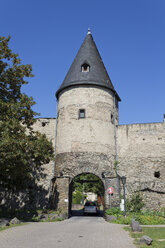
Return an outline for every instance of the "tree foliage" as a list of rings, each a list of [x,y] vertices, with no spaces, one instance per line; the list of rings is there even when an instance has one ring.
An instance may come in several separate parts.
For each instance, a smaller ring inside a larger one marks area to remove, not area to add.
[[[142,194],[141,192],[136,192],[134,193],[133,193],[131,197],[129,198],[131,199],[127,199],[126,202],[126,210],[130,212],[140,212],[145,205]]]
[[[36,171],[41,170],[41,165],[49,162],[53,157],[53,150],[52,143],[47,140],[46,136],[33,130],[33,125],[36,121],[34,117],[38,114],[31,109],[35,103],[32,97],[29,97],[25,94],[21,92],[21,87],[27,83],[26,78],[33,77],[32,72],[32,68],[30,64],[24,65],[22,64],[18,54],[13,53],[9,46],[10,37],[6,38],[0,36],[0,183],[7,188],[17,189],[26,185],[26,181],[31,179]]]
[[[75,190],[86,193],[89,192],[91,192],[101,196],[102,194],[103,196],[104,188],[102,181],[95,175],[90,173],[83,173],[74,178],[73,183],[73,190]]]
[[[73,193],[72,203],[75,204],[80,204],[84,198],[84,195],[82,194],[83,193],[77,190],[74,192]]]

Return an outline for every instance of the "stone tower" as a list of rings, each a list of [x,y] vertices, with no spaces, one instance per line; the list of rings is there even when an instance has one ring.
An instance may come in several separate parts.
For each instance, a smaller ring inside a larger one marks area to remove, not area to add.
[[[105,206],[108,206],[109,202],[108,196],[106,190],[108,186],[114,187],[114,193],[111,199],[111,204],[116,206],[119,202],[119,184],[118,175],[115,169],[115,161],[117,156],[115,127],[118,123],[118,102],[120,99],[112,84],[96,46],[90,31],[89,29],[88,32],[64,80],[61,86],[56,93],[56,95],[58,102],[58,113],[56,143],[55,177],[54,180],[54,205],[58,208],[69,209],[71,200],[70,197],[70,185],[74,177],[82,173],[92,173],[102,180],[105,191],[105,196],[104,198]]]

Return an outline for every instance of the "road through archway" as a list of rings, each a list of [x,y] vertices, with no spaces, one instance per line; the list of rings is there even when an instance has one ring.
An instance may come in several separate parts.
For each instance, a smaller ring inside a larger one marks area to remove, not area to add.
[[[99,177],[92,173],[83,173],[74,177],[71,182],[69,186],[69,216],[77,215],[78,216],[83,216],[83,208],[84,204],[88,201],[95,202],[100,210],[101,215],[103,215],[104,205],[104,196],[105,190],[103,182]]]

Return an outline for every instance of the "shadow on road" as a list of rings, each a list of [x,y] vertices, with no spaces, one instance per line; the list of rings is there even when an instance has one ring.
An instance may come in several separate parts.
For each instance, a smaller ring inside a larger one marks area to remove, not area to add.
[[[81,217],[79,216],[84,217],[83,210],[71,210],[70,217],[77,216],[78,216]],[[103,214],[103,210],[102,212],[101,210],[99,215],[92,214],[88,214],[88,216],[94,217],[93,216],[101,217],[105,216]]]

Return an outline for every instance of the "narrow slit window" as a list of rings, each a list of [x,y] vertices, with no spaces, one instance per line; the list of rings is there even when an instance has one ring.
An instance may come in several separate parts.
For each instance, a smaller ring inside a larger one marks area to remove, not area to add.
[[[81,71],[84,72],[89,72],[90,68],[90,66],[88,64],[84,63],[81,67]]]
[[[79,118],[85,118],[85,109],[80,109],[79,112]]]
[[[114,124],[114,117],[112,113],[111,116],[111,123]]]

